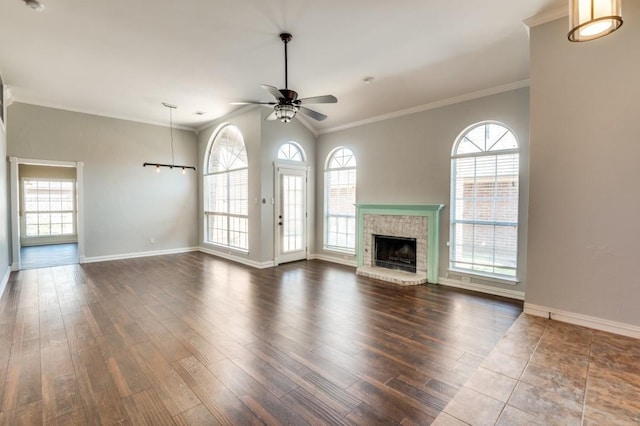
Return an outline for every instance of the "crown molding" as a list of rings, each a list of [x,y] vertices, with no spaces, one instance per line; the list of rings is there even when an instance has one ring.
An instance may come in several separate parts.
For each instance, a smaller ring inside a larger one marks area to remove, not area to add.
[[[439,108],[459,103],[492,95],[519,89],[529,86],[529,80],[528,79],[477,91],[454,97],[441,100],[411,108],[405,109],[390,113],[376,116],[346,124],[326,129],[320,130],[318,133],[322,135],[378,122]]]
[[[230,118],[238,115],[252,110],[261,106],[257,104],[247,104],[249,105],[244,105],[226,114],[206,122],[195,129],[195,132],[198,134],[203,131],[211,127],[215,126],[219,123],[225,121]]]
[[[533,16],[524,20],[523,23],[527,29],[530,29],[537,26],[568,16],[568,8],[565,4],[565,6],[556,8],[550,10]]]
[[[200,134],[199,133],[213,126],[220,121],[224,121],[232,117],[242,113],[247,112],[256,108],[262,107],[262,105],[254,104],[248,104],[250,105],[245,105],[227,114],[210,121],[206,123],[195,129],[196,133]],[[296,119],[305,127],[317,138],[319,136],[318,132],[307,119],[301,116],[298,112],[296,115]]]
[[[137,119],[123,115],[111,114],[107,114],[90,110],[74,108],[63,105],[39,101],[27,97],[17,96],[14,93],[12,102],[16,102],[26,104],[72,112],[85,114],[127,121],[164,127],[168,128],[170,127],[169,123],[157,121]],[[174,122],[173,129],[195,132],[196,128],[177,125]]]

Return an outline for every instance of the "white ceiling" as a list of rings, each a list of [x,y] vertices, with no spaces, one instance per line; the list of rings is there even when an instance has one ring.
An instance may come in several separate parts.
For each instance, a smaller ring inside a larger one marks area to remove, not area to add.
[[[286,30],[294,35],[289,47],[289,87],[303,97],[332,94],[338,98],[338,104],[310,106],[330,117],[322,122],[308,121],[319,132],[382,115],[504,85],[520,82],[528,78],[529,46],[523,19],[565,6],[566,0],[398,0],[394,1],[350,0],[87,0],[41,0],[46,9],[36,13],[19,0],[0,1],[0,70],[16,101],[167,125],[168,113],[162,102],[177,104],[173,122],[181,127],[197,128],[240,107],[228,104],[235,100],[273,100],[258,85],[284,86],[284,53],[278,34]],[[361,81],[366,75],[376,77],[370,85]],[[202,116],[194,115],[195,111],[206,111]]]

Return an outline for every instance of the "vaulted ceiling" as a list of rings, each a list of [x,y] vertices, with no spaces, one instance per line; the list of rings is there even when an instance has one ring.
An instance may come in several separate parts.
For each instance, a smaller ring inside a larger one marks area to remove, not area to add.
[[[515,85],[528,78],[529,42],[523,19],[566,6],[565,0],[409,0],[387,1],[355,0],[135,0],[40,0],[46,7],[39,13],[27,7],[22,0],[1,0],[0,5],[0,70],[16,101],[166,125],[169,116],[162,102],[177,104],[173,122],[182,127],[197,128],[238,108],[229,102],[250,99],[272,101],[260,83],[284,88],[284,54],[279,34],[285,31],[294,34],[289,47],[289,87],[304,97],[333,93],[338,99],[338,104],[311,106],[330,117],[323,122],[307,121],[319,132],[378,116],[504,85]],[[366,85],[362,80],[369,76],[376,78]]]

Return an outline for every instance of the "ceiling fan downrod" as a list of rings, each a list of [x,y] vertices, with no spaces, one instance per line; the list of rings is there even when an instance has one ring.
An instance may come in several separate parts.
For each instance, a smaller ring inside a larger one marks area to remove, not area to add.
[[[292,35],[288,33],[281,33],[280,37],[284,44],[285,58],[285,89],[288,89],[288,61],[287,46],[288,42],[292,40]]]

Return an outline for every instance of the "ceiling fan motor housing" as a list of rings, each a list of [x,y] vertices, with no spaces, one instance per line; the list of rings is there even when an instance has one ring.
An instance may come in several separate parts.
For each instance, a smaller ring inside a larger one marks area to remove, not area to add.
[[[282,98],[280,98],[284,101],[283,103],[293,104],[297,99],[298,95],[295,91],[287,89],[280,89],[280,93],[282,94]]]

